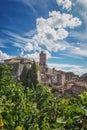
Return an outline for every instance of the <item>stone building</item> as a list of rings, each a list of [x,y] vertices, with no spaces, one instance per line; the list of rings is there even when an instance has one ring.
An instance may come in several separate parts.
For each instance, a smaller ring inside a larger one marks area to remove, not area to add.
[[[4,61],[4,63],[9,65],[13,66],[12,73],[12,75],[15,81],[19,81],[20,80],[20,76],[25,65],[26,65],[27,68],[30,68],[33,62],[32,60],[27,59],[23,57],[17,57],[9,59],[8,59]]]
[[[58,71],[54,68],[50,69],[52,68],[47,67],[46,60],[46,55],[42,50],[39,56],[39,65],[40,65],[42,69],[42,73],[40,77],[41,77],[40,80],[41,83],[48,84],[62,85],[66,84],[65,83],[65,73],[62,71]]]
[[[58,71],[57,76],[57,84],[60,85],[64,86],[66,82],[65,75],[66,74],[62,71]]]
[[[78,77],[80,76],[76,75],[72,72],[65,72],[65,75],[66,81],[70,81],[76,79],[80,78]]]
[[[76,96],[81,94],[82,93],[87,92],[87,86],[86,88],[87,84],[77,83],[73,83],[70,88],[65,89],[64,91],[64,95],[68,95],[66,94],[70,95],[69,94],[73,96]]]

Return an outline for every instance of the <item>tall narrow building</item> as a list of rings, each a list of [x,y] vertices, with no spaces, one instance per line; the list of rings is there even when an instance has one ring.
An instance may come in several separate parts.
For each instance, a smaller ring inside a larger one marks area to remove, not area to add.
[[[47,72],[46,71],[47,66],[46,63],[46,55],[42,50],[39,56],[39,63],[42,69],[43,73]]]

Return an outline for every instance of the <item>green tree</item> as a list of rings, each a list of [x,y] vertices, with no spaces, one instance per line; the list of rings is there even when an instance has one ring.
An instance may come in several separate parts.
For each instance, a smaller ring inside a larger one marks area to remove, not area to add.
[[[0,89],[5,86],[8,86],[13,80],[11,74],[12,67],[5,64],[1,64],[0,67]]]
[[[24,67],[20,77],[20,80],[24,86],[32,88],[32,87],[36,87],[37,83],[38,83],[37,74],[37,67],[35,61],[34,61],[31,67],[32,68],[27,69],[27,68],[25,65]]]
[[[34,61],[31,67],[30,74],[31,74],[30,77],[32,85],[32,88],[34,86],[35,88],[38,82],[38,81],[37,77],[38,79],[37,74],[37,70],[35,61]]]
[[[32,87],[31,74],[32,76],[31,71],[31,69],[28,69],[27,75],[26,78],[26,86],[30,88]]]
[[[27,74],[28,70],[25,64],[22,71],[22,72],[20,76],[20,80],[25,87],[27,84]]]
[[[38,119],[38,113],[37,106],[36,108],[34,101],[33,103],[32,96],[34,99],[33,93],[34,95],[34,91],[28,88],[25,90],[27,90],[25,94],[24,90],[25,92],[24,87],[19,83],[15,83],[15,82],[11,80],[13,79],[9,80],[9,84],[7,78],[10,77],[10,67],[8,66],[3,65],[1,66],[0,67],[1,72],[0,79],[0,110],[0,129],[7,130],[15,130],[19,128],[22,130],[31,130],[31,129],[35,130],[39,130],[37,121]],[[7,79],[5,80],[3,82],[3,79]]]

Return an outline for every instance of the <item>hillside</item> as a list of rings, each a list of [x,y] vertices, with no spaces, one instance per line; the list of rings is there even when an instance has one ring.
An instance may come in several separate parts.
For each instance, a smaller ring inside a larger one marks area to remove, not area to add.
[[[87,78],[87,73],[86,73],[81,76],[82,77],[83,77]]]

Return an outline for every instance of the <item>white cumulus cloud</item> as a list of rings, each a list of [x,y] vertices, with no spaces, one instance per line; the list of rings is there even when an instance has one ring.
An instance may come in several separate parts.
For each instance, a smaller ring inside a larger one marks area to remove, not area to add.
[[[62,6],[63,10],[64,9],[70,10],[72,6],[72,4],[71,0],[56,0],[58,5],[61,6]]]
[[[51,11],[53,12],[49,12],[49,18],[47,20],[48,24],[52,27],[59,28],[67,28],[67,27],[71,28],[75,28],[77,26],[81,25],[81,20],[79,18],[75,17],[74,18],[72,14],[62,13],[58,12],[60,11]]]
[[[60,13],[59,11],[51,11],[53,12],[49,12],[49,18],[46,19],[42,18],[38,18],[37,21],[37,29],[38,35],[42,37],[42,38],[46,38],[50,40],[51,39],[56,40],[60,40],[60,39],[62,40],[68,36],[68,31],[66,29],[67,27],[72,28],[74,28],[82,24],[81,23],[81,22],[79,18],[75,17],[72,16],[72,15],[64,13]]]
[[[6,59],[10,58],[10,56],[0,50],[0,62],[2,62]]]
[[[39,53],[37,52],[33,53],[24,55],[25,58],[31,59],[37,61],[39,61]]]
[[[33,50],[33,45],[31,43],[27,43],[25,47],[26,50],[31,51]]]
[[[59,49],[61,50],[65,50],[63,49],[67,47],[66,41],[64,44],[63,40],[64,40],[68,37],[69,33],[67,30],[67,28],[71,28],[72,29],[76,27],[81,25],[81,20],[79,18],[75,17],[74,18],[71,14],[61,13],[58,11],[51,11],[53,12],[49,12],[49,17],[47,19],[40,17],[42,18],[37,18],[36,25],[37,34],[32,38],[33,42],[34,43],[40,45],[38,46],[43,46],[41,45],[45,46],[48,51],[58,51]]]
[[[25,58],[26,56],[26,58],[34,60],[39,62],[39,56],[40,52],[35,52],[33,53],[24,55]],[[50,58],[51,58],[51,54],[46,50],[43,51],[46,53],[47,59]]]

